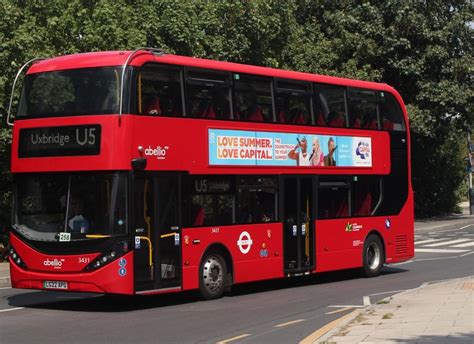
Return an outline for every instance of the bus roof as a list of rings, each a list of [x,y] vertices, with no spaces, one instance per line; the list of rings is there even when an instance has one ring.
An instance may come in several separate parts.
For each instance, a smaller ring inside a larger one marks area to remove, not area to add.
[[[330,84],[373,89],[397,93],[394,89],[385,83],[381,83],[307,73],[251,65],[229,62],[218,61],[192,57],[168,54],[158,55],[144,50],[135,54],[128,65],[137,66],[141,66],[146,63],[152,62],[208,69],[220,70],[238,73],[299,80],[304,81]],[[132,51],[107,51],[105,52],[93,52],[68,55],[42,60],[33,64],[28,71],[28,74],[72,69],[113,66],[120,66],[124,64]]]

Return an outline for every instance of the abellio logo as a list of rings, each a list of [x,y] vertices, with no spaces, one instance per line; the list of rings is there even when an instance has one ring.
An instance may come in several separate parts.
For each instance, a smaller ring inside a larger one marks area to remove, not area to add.
[[[61,268],[63,263],[66,260],[64,259],[57,260],[59,259],[55,258],[54,260],[49,260],[49,258],[44,261],[43,260],[43,265],[46,266],[50,266],[56,268]]]
[[[165,159],[166,157],[167,152],[169,148],[168,146],[163,146],[165,147],[159,146],[156,147],[156,148],[149,146],[144,151],[144,152],[146,156],[154,156],[158,159]]]

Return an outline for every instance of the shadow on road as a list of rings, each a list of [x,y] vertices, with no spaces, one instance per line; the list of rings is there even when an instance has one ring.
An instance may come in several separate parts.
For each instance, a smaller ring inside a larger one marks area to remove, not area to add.
[[[34,309],[45,309],[82,312],[125,312],[182,305],[201,301],[196,291],[150,296],[131,296],[79,293],[44,291],[33,291],[12,295],[7,298],[9,305],[13,307],[22,307]],[[233,286],[231,292],[227,293],[225,299],[247,295],[291,288],[321,285],[337,282],[358,279],[362,278],[358,269],[334,272],[322,273],[314,275],[249,283]],[[385,267],[382,271],[380,279],[385,275],[391,275],[407,271],[399,268]]]
[[[292,278],[249,283],[237,285],[232,287],[232,292],[227,294],[229,297],[245,295],[284,289],[328,284],[329,283],[359,279],[366,279],[360,275],[361,273],[359,269],[350,269],[352,270],[347,270],[332,272],[321,273],[307,276],[303,276]],[[381,272],[381,276],[390,275],[407,271],[408,270],[392,267],[384,267]]]

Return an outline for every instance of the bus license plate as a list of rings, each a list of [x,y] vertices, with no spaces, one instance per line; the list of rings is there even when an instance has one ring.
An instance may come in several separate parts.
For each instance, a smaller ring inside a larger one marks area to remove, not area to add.
[[[63,281],[43,281],[43,287],[46,289],[68,289],[68,283]]]

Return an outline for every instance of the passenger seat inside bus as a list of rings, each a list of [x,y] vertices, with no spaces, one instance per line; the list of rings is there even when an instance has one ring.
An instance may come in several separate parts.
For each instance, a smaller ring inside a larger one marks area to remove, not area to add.
[[[305,124],[305,120],[303,111],[300,109],[293,109],[292,112],[294,112],[294,113],[292,117],[292,123],[295,124]]]
[[[360,192],[359,194],[358,192],[354,203],[354,215],[357,216],[367,216],[371,214],[372,208],[372,196],[370,192]]]
[[[160,115],[162,114],[162,110],[160,104],[160,99],[159,97],[155,97],[154,99],[148,106],[144,112],[146,114],[156,115]]]
[[[316,125],[321,126],[325,126],[326,124],[326,123],[323,113],[319,112],[316,116]]]
[[[349,215],[348,208],[348,204],[347,199],[345,199],[341,201],[339,208],[336,212],[335,216],[333,216],[337,218],[350,216]]]
[[[372,118],[370,119],[369,119],[365,127],[365,128],[370,129],[377,129],[377,123],[376,119]]]
[[[392,130],[394,129],[394,125],[393,122],[387,119],[384,119],[383,124],[383,129],[386,130]]]
[[[353,121],[352,127],[355,128],[361,128],[362,125],[361,120],[359,116],[356,116]]]
[[[209,105],[201,114],[199,117],[204,118],[214,119],[216,118],[216,114],[212,105]]]
[[[345,120],[342,114],[333,111],[328,114],[328,124],[329,126],[338,127],[344,127],[345,125]]]
[[[250,121],[261,122],[265,121],[264,120],[262,112],[262,110],[259,106],[255,106],[253,110],[249,115],[247,119]]]
[[[286,116],[284,111],[280,110],[278,114],[278,123],[285,123],[286,121]]]
[[[197,207],[196,214],[194,219],[193,226],[202,226],[204,223],[205,215],[205,211],[203,207],[201,206],[195,206]]]

